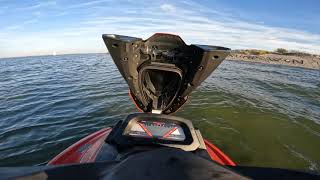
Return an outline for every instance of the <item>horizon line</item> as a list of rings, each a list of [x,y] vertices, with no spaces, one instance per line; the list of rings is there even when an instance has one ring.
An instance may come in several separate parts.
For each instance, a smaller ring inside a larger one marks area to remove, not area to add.
[[[19,58],[32,57],[38,57],[53,56],[57,56],[70,55],[74,55],[89,54],[109,54],[109,52],[85,52],[83,53],[63,53],[54,55],[50,54],[46,54],[32,55],[26,55],[16,56],[0,57],[0,61],[2,59]]]
[[[4,57],[0,57],[0,59],[5,59],[16,58],[33,57],[50,56],[54,56],[69,55],[73,55],[90,54],[109,54],[109,52],[107,51],[105,52],[85,52],[81,53],[83,52],[75,53],[60,53],[55,55],[51,54],[44,54],[32,55],[10,56]],[[229,51],[242,50],[258,50],[263,51],[274,52],[275,50],[272,51],[263,49],[247,48],[238,48],[236,49],[232,49]],[[306,53],[312,55],[318,55],[319,57],[320,53],[311,53],[302,51],[300,52]],[[290,49],[289,51],[291,51]]]

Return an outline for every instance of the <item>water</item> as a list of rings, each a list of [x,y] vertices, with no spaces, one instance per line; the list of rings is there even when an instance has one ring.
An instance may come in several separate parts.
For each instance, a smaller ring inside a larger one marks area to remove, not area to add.
[[[219,147],[237,163],[243,165],[277,167],[299,169],[320,170],[320,72],[315,70],[230,61],[226,61],[192,94],[191,101],[176,115],[190,119],[199,127],[205,137]],[[85,136],[106,126],[115,124],[119,120],[124,118],[129,113],[137,111],[128,96],[128,88],[108,54],[90,54],[86,55],[74,55],[52,56],[0,59],[0,166],[38,165],[46,162],[70,145]]]

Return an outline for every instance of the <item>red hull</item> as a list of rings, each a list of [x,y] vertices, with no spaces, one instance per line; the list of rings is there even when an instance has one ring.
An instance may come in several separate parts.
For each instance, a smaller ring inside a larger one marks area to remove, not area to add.
[[[89,135],[72,145],[68,148],[59,154],[50,161],[49,160],[48,165],[52,165],[73,164],[82,163],[95,162],[97,156],[102,147],[105,142],[104,141],[109,134],[113,128],[108,127]],[[211,143],[205,139],[205,143],[207,151],[210,156],[212,160],[220,164],[224,165],[237,166],[231,159],[215,146]]]

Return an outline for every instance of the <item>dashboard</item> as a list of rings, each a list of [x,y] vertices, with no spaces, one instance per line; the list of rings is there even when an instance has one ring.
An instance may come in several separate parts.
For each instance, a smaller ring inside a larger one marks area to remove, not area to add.
[[[110,134],[106,139],[106,143],[114,144],[120,149],[127,147],[140,146],[164,146],[176,148],[179,148],[186,151],[193,151],[199,148],[205,148],[203,139],[199,130],[194,128],[191,121],[183,118],[161,114],[139,113],[135,113],[127,116],[127,118],[123,121],[119,121],[113,128]]]
[[[186,137],[184,131],[180,125],[178,123],[161,121],[162,120],[148,120],[150,121],[142,120],[137,120],[139,121],[134,121],[131,126],[128,130],[125,135],[136,137],[146,138],[148,139],[153,138],[166,140],[175,141],[184,141]]]

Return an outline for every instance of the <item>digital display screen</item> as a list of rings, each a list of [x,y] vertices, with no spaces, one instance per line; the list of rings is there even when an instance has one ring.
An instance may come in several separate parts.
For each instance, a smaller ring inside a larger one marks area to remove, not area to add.
[[[186,137],[184,132],[180,125],[176,123],[153,120],[147,120],[149,121],[143,120],[137,120],[139,121],[134,121],[130,128],[125,134],[131,136],[135,137],[150,138],[154,138],[173,141],[184,141]]]

